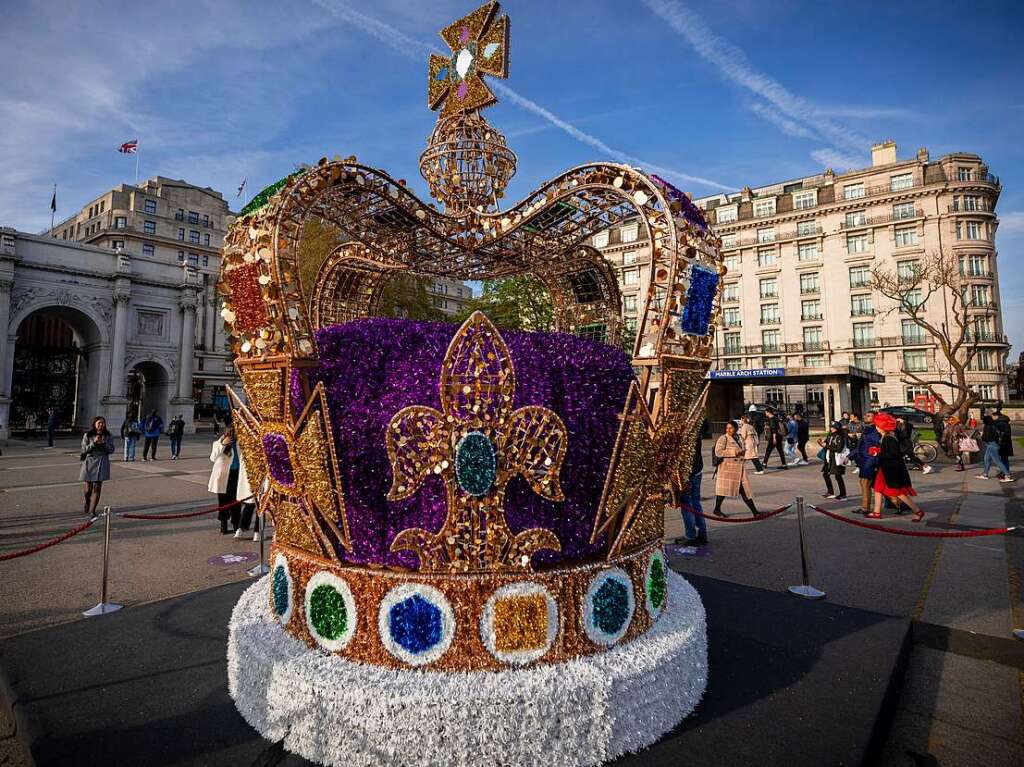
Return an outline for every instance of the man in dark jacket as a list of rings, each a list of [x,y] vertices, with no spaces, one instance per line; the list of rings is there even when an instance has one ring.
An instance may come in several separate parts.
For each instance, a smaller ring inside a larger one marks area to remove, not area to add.
[[[809,461],[806,451],[806,445],[809,440],[809,423],[803,412],[798,412],[793,415],[797,425],[796,441],[796,445],[801,457],[799,464],[807,465]]]
[[[852,457],[855,464],[858,468],[858,478],[862,495],[860,513],[870,513],[872,509],[873,485],[877,471],[878,457],[869,453],[871,447],[880,448],[881,440],[880,434],[874,424],[874,411],[868,411],[863,418],[863,428]]]
[[[1010,458],[1013,454],[1011,425],[1009,417],[1002,412],[1002,403],[1001,402],[996,405],[993,415],[994,425],[999,433],[999,454],[1004,463],[1008,468],[1010,465]]]
[[[787,432],[782,420],[773,408],[769,407],[765,411],[766,417],[764,435],[767,445],[763,461],[764,466],[768,467],[768,460],[773,448],[777,451],[781,462],[781,469],[787,468],[783,447]]]
[[[180,455],[181,445],[184,427],[183,415],[177,414],[168,425],[167,432],[170,443],[171,460],[177,460]]]

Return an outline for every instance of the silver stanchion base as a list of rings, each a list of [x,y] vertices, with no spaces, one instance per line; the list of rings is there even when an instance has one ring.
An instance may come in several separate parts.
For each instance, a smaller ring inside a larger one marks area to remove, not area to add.
[[[1015,638],[1021,641],[1024,641],[1024,629],[1014,629],[1012,633]]]
[[[826,596],[825,592],[819,590],[809,585],[789,586],[788,591],[792,594],[807,599],[816,600],[824,598]]]
[[[256,566],[248,570],[247,573],[249,576],[256,577],[260,576],[265,575],[269,573],[270,569],[268,565],[264,563],[261,563]]]
[[[102,602],[91,608],[83,612],[83,616],[90,617],[103,615],[115,612],[122,609],[123,605],[115,603],[110,603]]]

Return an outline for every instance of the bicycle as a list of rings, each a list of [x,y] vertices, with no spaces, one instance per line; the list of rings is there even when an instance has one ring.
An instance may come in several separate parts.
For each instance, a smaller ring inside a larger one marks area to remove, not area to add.
[[[930,464],[936,460],[938,453],[936,445],[927,441],[916,441],[913,450],[914,455],[923,463],[927,465]]]

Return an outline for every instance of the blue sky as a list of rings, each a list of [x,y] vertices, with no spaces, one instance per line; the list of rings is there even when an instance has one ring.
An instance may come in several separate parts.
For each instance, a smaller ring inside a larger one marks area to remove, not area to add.
[[[506,199],[515,200],[546,179],[580,162],[612,158],[670,174],[670,180],[696,195],[869,163],[870,142],[892,137],[904,158],[926,145],[934,158],[951,151],[978,152],[1003,182],[997,243],[1005,321],[1017,354],[1024,343],[1024,269],[1018,268],[1024,241],[1024,51],[1024,9],[1016,3],[868,2],[605,0],[574,2],[511,0],[502,5],[511,18],[511,72],[487,118],[505,133],[520,162]],[[136,3],[51,2],[9,3],[0,33],[0,169],[0,224],[34,232],[48,225],[51,185],[58,184],[58,217],[68,215],[101,191],[134,178],[134,159],[115,152],[121,141],[141,139],[141,176],[165,175],[220,189],[231,201],[242,177],[253,192],[301,164],[339,153],[382,168],[426,194],[416,163],[435,118],[425,105],[426,52],[447,52],[436,31],[478,4],[448,0],[309,0]]]

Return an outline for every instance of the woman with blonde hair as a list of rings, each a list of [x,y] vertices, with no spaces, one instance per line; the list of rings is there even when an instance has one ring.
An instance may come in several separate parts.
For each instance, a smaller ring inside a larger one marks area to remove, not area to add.
[[[764,470],[760,458],[759,439],[756,428],[752,422],[751,414],[745,413],[740,418],[740,423],[738,426],[738,435],[744,446],[745,452],[745,458],[753,463],[756,474],[763,474]]]
[[[754,502],[752,490],[747,476],[746,455],[746,448],[739,439],[736,421],[728,421],[725,428],[725,434],[717,440],[713,454],[717,466],[715,488],[716,499],[713,514],[719,517],[728,516],[720,508],[725,497],[741,497],[756,517],[761,515]]]

